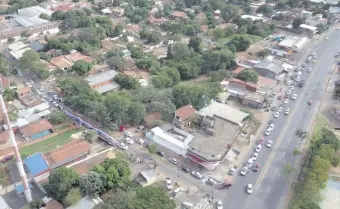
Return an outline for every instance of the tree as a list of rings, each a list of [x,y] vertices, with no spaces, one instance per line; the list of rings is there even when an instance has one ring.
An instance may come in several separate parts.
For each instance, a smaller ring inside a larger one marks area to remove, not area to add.
[[[137,188],[135,197],[131,199],[129,203],[130,207],[128,208],[133,209],[160,209],[158,208],[167,209],[172,209],[176,207],[175,204],[174,200],[169,197],[166,192],[162,188],[158,187],[146,186],[148,187],[141,187]]]
[[[111,56],[113,57],[109,57],[107,61],[108,64],[112,69],[122,72],[126,67],[127,66],[125,61],[122,57],[118,56]]]
[[[195,52],[200,53],[201,53],[201,45],[202,39],[198,37],[191,37],[188,44],[188,47],[193,49]]]
[[[263,49],[265,50],[261,50],[257,52],[257,56],[261,58],[264,58],[268,56],[270,52],[268,49]]]
[[[92,64],[87,62],[83,60],[80,60],[76,61],[72,67],[72,71],[76,72],[78,74],[76,75],[82,76],[86,74],[91,70],[92,66]]]
[[[109,194],[107,200],[106,200],[102,203],[96,206],[95,209],[128,209],[129,207],[129,202],[130,200],[133,196],[132,192],[126,191],[124,191],[120,189],[118,189],[118,191],[113,193],[112,190]]]
[[[5,101],[10,102],[8,101],[13,101],[16,97],[16,91],[12,89],[9,88],[5,88],[4,91],[3,96]]]
[[[51,172],[48,179],[49,179],[49,183],[47,187],[47,194],[58,201],[62,201],[73,187],[77,184],[78,184],[79,176],[74,170],[66,167],[59,167]]]
[[[246,82],[248,82],[257,83],[258,81],[258,73],[252,69],[246,69],[242,71],[238,74],[237,78]]]
[[[122,89],[131,90],[138,88],[139,84],[139,81],[134,78],[131,77],[125,74],[121,73],[119,73],[114,77],[114,81],[115,81],[120,85]]]
[[[92,130],[89,130],[85,132],[84,135],[84,139],[90,143],[92,143],[93,140],[97,135],[96,131]]]
[[[39,68],[41,67],[41,65],[40,58],[38,53],[32,50],[28,50],[24,52],[22,56],[19,60],[19,64],[21,69],[27,71],[34,71]]]
[[[225,33],[222,29],[218,28],[217,28],[213,30],[213,36],[215,40],[217,40],[224,37]]]
[[[49,120],[51,123],[56,124],[64,122],[66,119],[67,121],[67,117],[64,112],[63,112],[59,110],[54,110],[49,116]]]
[[[2,54],[0,54],[0,74],[5,75],[5,76],[8,75],[9,71],[9,67],[8,63],[5,58],[4,58]]]
[[[300,25],[305,23],[305,22],[304,18],[298,17],[294,19],[292,23],[292,25],[294,29],[298,29]]]
[[[227,69],[230,69],[236,65],[235,60],[235,56],[232,52],[227,49],[223,49],[221,50],[215,49],[217,50],[209,50],[203,53],[203,62],[201,66],[202,72],[204,73],[208,73],[211,71],[215,71]]]
[[[67,206],[71,206],[76,204],[82,197],[81,193],[79,188],[72,188],[67,194],[64,200],[63,199],[63,204]]]
[[[188,45],[187,45],[183,43],[175,43],[177,44],[172,44],[168,46],[167,58],[170,59],[176,60],[180,60],[184,59],[190,55],[190,53],[191,53],[189,48]]]
[[[154,154],[156,153],[156,148],[157,148],[155,144],[149,144],[147,147],[147,148],[149,152],[149,153]]]
[[[282,173],[286,176],[289,176],[293,174],[291,173],[293,173],[295,169],[289,164],[284,164],[286,165],[283,165],[282,169]]]
[[[103,180],[100,174],[96,172],[92,171],[91,171],[80,178],[79,186],[83,193],[92,197],[96,197],[101,193],[104,191],[104,185]]]
[[[10,37],[6,40],[10,43],[12,43],[16,40],[14,39],[16,38]]]
[[[146,56],[148,57],[143,57],[135,61],[136,66],[139,68],[145,69],[156,68],[156,69],[160,67],[160,64],[158,60],[157,61],[154,57]]]
[[[135,59],[138,59],[144,56],[144,53],[142,49],[138,47],[135,47],[131,45],[130,46],[129,44],[128,49],[131,53],[131,57]]]
[[[251,43],[250,43],[249,39],[245,38],[247,37],[241,36],[234,36],[228,43],[228,45],[232,44],[236,47],[236,51],[244,51],[248,49]]]
[[[46,15],[48,14],[42,13],[39,15],[39,18],[47,20],[50,20],[50,16]]]
[[[144,105],[142,103],[134,102],[135,103],[131,103],[128,110],[128,115],[131,120],[132,123],[137,124],[141,123],[146,115],[146,109]]]

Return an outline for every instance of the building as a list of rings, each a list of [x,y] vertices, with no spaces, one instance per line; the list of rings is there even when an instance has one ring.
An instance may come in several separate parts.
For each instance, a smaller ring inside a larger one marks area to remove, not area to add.
[[[261,93],[257,92],[248,92],[241,98],[241,102],[244,106],[245,105],[259,109],[261,109],[267,107],[266,98],[266,94]]]
[[[187,153],[187,158],[209,170],[214,170],[225,157],[228,152],[231,148],[245,124],[245,119],[249,114],[238,110],[225,104],[213,102],[211,104],[198,112],[198,121],[200,128],[199,130],[195,130],[195,138],[189,143]]]
[[[24,164],[27,169],[27,170],[32,177],[36,177],[50,171],[49,166],[41,152],[39,152],[27,157],[27,158],[23,160]]]
[[[31,94],[31,88],[27,87],[22,88],[18,89],[17,89],[16,93],[18,98],[21,99],[19,98],[25,97]]]
[[[283,67],[277,64],[270,62],[266,61],[262,61],[254,65],[254,70],[260,74],[262,76],[273,79],[278,79],[278,75],[279,77],[285,70]]]
[[[278,46],[283,48],[287,50],[289,50],[296,51],[296,52],[301,50],[301,49],[311,40],[306,37],[292,36],[289,36],[285,37],[278,45]]]
[[[149,113],[145,118],[144,116],[144,121],[145,125],[149,128],[152,128],[153,123],[157,121],[161,121],[162,119],[162,114],[159,112],[153,112]]]
[[[170,16],[171,19],[175,19],[175,20],[187,18],[187,14],[185,12],[179,11],[173,11]]]
[[[299,32],[302,32],[300,33],[305,34],[309,36],[310,37],[314,36],[318,31],[318,28],[317,27],[305,24],[301,24],[299,27]]]
[[[157,144],[166,148],[179,155],[184,156],[185,156],[187,152],[188,144],[193,140],[194,136],[182,130],[181,130],[170,124],[166,124],[161,127],[156,127],[152,129],[150,133],[148,133],[147,137],[152,140]]]
[[[0,132],[0,145],[7,144],[9,141],[10,136],[9,135],[9,131],[7,130]]]
[[[58,68],[54,65],[50,63],[45,60],[40,59],[41,62],[45,69],[49,71],[50,72],[51,72],[57,69]]]
[[[119,7],[116,7],[112,8],[112,14],[118,17],[122,17],[124,14],[124,8]]]
[[[45,119],[37,122],[31,123],[20,128],[19,129],[19,133],[21,133],[21,134],[26,141],[40,139],[45,137],[46,136],[50,135],[53,131],[53,126]]]
[[[11,209],[4,199],[3,200],[2,196],[0,196],[0,208],[5,209]]]
[[[92,88],[99,92],[100,94],[105,93],[110,91],[119,89],[120,87],[120,85],[114,81],[113,82],[114,77],[118,74],[116,71],[112,70],[106,70],[108,71],[101,72],[97,74],[92,75],[87,77],[86,79],[91,88]]]
[[[163,17],[160,18],[156,18],[152,16],[151,15],[148,19],[148,23],[150,24],[159,25],[169,20],[167,20],[167,19]]]
[[[23,17],[30,18],[38,18],[41,14],[45,14],[49,16],[51,16],[53,12],[53,11],[43,8],[39,6],[31,6],[33,7],[28,7],[21,9],[18,10],[18,14]]]
[[[242,14],[241,19],[251,19],[253,21],[260,20],[264,20],[264,19],[261,15],[257,16],[247,15],[243,15]]]
[[[61,166],[77,160],[85,156],[90,153],[90,145],[84,140],[77,140],[57,148],[45,154],[45,158],[49,165],[49,169],[54,169]]]
[[[141,185],[141,186],[145,187],[151,185],[156,182],[157,179],[157,175],[154,170],[147,170],[145,171],[141,171],[139,176],[137,177],[135,181]]]
[[[64,207],[57,201],[53,199],[52,199],[47,202],[45,202],[45,206],[41,209],[64,209]]]
[[[97,205],[103,202],[100,197],[94,198],[96,199],[89,197],[91,196],[86,195],[86,196],[80,199],[76,204],[69,207],[66,209],[92,209]]]
[[[13,128],[14,127],[18,127],[19,128],[29,124],[40,120],[48,117],[51,113],[49,109],[51,108],[47,102],[42,102],[30,108],[21,110],[18,111],[18,117],[16,121],[12,123]]]
[[[257,90],[257,88],[256,84],[248,82],[245,82],[241,80],[233,78],[231,78],[225,83],[224,81],[223,84],[226,84],[223,87],[224,90],[230,93],[230,96],[237,97],[241,97],[245,95],[247,91],[254,92],[258,91]]]
[[[175,126],[181,129],[183,129],[186,127],[190,127],[192,122],[196,119],[197,115],[197,113],[196,109],[191,106],[193,105],[186,105],[176,110],[173,122]]]
[[[56,56],[58,57],[54,57],[50,59],[50,63],[58,68],[62,70],[66,70],[72,67],[73,66],[73,62],[69,60],[63,56]]]
[[[83,60],[90,63],[93,62],[93,59],[89,56],[84,55],[79,52],[74,52],[76,53],[70,53],[72,54],[65,55],[65,58],[72,62],[77,62],[75,61]]]
[[[18,60],[23,56],[24,52],[29,51],[27,50],[31,50],[32,49],[27,47],[25,48],[24,48],[16,50],[10,51],[9,54],[16,60]]]

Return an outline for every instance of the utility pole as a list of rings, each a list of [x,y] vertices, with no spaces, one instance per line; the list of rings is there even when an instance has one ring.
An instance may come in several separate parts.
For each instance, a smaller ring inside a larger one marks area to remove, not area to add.
[[[21,178],[22,184],[24,188],[24,194],[25,198],[28,203],[32,202],[32,198],[31,191],[29,187],[27,178],[26,174],[24,170],[23,164],[15,138],[11,124],[9,119],[8,114],[3,97],[4,90],[3,85],[1,78],[0,79],[0,96],[1,110],[4,116],[4,119],[9,131],[10,141],[14,151],[16,159],[16,164]]]

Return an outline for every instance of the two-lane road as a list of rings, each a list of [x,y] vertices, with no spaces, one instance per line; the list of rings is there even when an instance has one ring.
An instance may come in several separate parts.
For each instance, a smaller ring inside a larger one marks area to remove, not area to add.
[[[287,163],[295,165],[299,157],[293,155],[293,151],[301,144],[301,140],[295,135],[296,129],[307,129],[317,111],[317,102],[321,97],[327,81],[327,76],[332,69],[334,62],[334,56],[340,49],[340,31],[334,31],[329,36],[329,40],[323,40],[315,46],[313,50],[317,53],[318,57],[316,64],[310,64],[306,67],[312,66],[312,73],[303,72],[302,79],[306,80],[306,85],[302,88],[295,87],[293,93],[298,94],[298,99],[295,101],[290,100],[288,104],[284,104],[284,111],[288,106],[291,111],[290,115],[286,116],[282,114],[275,120],[275,128],[266,139],[275,141],[273,147],[269,149],[264,147],[257,162],[263,167],[260,173],[249,172],[245,177],[240,176],[236,176],[232,187],[226,191],[226,196],[224,200],[224,209],[275,209],[280,208],[284,205],[288,190],[290,186],[290,179],[286,176],[282,174],[282,166]],[[254,185],[254,192],[250,195],[246,194],[246,186],[249,182]],[[311,106],[307,105],[308,100],[314,101]]]

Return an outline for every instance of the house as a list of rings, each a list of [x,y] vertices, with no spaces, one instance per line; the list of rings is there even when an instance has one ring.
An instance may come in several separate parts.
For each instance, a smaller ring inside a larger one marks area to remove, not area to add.
[[[260,20],[264,20],[264,17],[263,19],[262,15],[255,16],[249,15],[243,15],[242,14],[241,19],[251,19],[253,21]]]
[[[75,61],[83,60],[90,63],[93,62],[93,59],[89,56],[84,55],[79,52],[74,52],[76,53],[73,53],[63,56],[67,59],[72,62],[77,62]]]
[[[230,93],[230,96],[237,97],[241,97],[245,95],[247,91],[254,92],[258,91],[257,90],[257,88],[256,84],[248,82],[245,82],[241,80],[233,78],[232,78],[228,80],[227,84],[223,87],[224,89],[225,90]]]
[[[311,40],[306,37],[294,36],[286,36],[278,45],[278,46],[287,50],[287,51],[289,50],[296,51],[296,52],[301,50],[301,49]]]
[[[241,102],[244,106],[245,105],[259,109],[265,108],[267,105],[266,99],[266,95],[262,93],[258,92],[248,92],[241,98]]]
[[[140,184],[140,185],[144,187],[147,186],[151,185],[156,182],[157,178],[157,175],[154,170],[148,170],[144,171],[141,171],[139,176],[137,177],[135,181]]]
[[[17,89],[16,93],[18,98],[20,99],[21,98],[27,96],[31,94],[31,88],[28,87],[25,87]]]
[[[112,8],[112,14],[118,17],[122,17],[124,14],[124,8],[119,7],[116,7]]]
[[[90,86],[92,88],[99,92],[100,94],[105,93],[109,91],[116,90],[120,88],[120,85],[114,81],[113,82],[114,77],[118,74],[116,71],[112,70],[106,70],[108,71],[101,72],[87,77],[86,80]]]
[[[153,112],[149,113],[145,118],[144,116],[144,121],[145,125],[149,128],[151,128],[154,122],[159,121],[163,120],[162,119],[162,114],[159,112]]]
[[[84,140],[77,140],[57,148],[45,154],[45,158],[49,165],[49,169],[54,169],[61,166],[77,160],[85,156],[90,153],[90,149],[91,149],[90,145]]]
[[[299,27],[299,32],[307,35],[310,37],[314,36],[318,31],[318,28],[314,26],[312,26],[305,24],[301,24]]]
[[[10,83],[8,79],[4,76],[1,74],[0,73],[0,78],[2,85],[2,86],[5,90],[6,88],[10,88]]]
[[[9,130],[5,130],[5,131],[0,132],[0,145],[7,144],[9,140],[10,136],[9,134]]]
[[[49,109],[50,107],[48,103],[47,102],[43,102],[41,103],[36,105],[30,108],[18,111],[18,117],[16,121],[12,123],[13,127],[22,127],[30,123],[35,122],[42,119],[47,118],[51,113]]]
[[[185,12],[179,11],[173,11],[170,16],[171,19],[175,20],[187,18],[187,14]]]
[[[66,70],[73,66],[73,62],[69,60],[63,56],[56,56],[58,57],[54,57],[50,59],[50,63],[58,68],[62,70]]]
[[[0,208],[5,209],[11,209],[2,196],[0,194]]]
[[[53,126],[45,119],[32,123],[29,124],[20,128],[19,129],[19,133],[21,133],[21,134],[26,141],[38,139],[42,138],[49,135],[53,132]]]
[[[34,42],[30,44],[27,46],[36,52],[38,52],[42,51],[45,47],[42,43],[38,42]]]
[[[49,201],[45,203],[45,206],[41,209],[64,209],[64,207],[57,201],[53,199],[49,200]]]
[[[103,202],[100,197],[95,198],[91,198],[91,197],[87,195],[85,196],[79,200],[76,204],[69,207],[66,209],[91,209],[95,208],[95,206]]]
[[[53,11],[43,8],[39,6],[31,6],[33,7],[28,7],[21,9],[18,10],[18,14],[23,17],[30,18],[38,18],[41,14],[45,14],[49,16],[51,16],[53,12]]]
[[[285,70],[283,67],[277,64],[270,62],[266,61],[262,61],[254,65],[254,70],[260,74],[262,76],[273,79],[278,79],[278,76],[282,74]]]
[[[169,20],[167,20],[167,19],[163,17],[160,18],[156,18],[152,16],[151,15],[148,19],[148,23],[150,24],[159,25]]]
[[[37,176],[41,175],[50,171],[49,166],[41,152],[39,152],[27,157],[23,161],[24,164],[27,169],[29,174],[33,177],[37,177]]]
[[[192,107],[192,105],[186,105],[176,110],[173,122],[175,126],[181,129],[184,129],[185,127],[189,127],[191,126],[191,122],[195,120],[197,116],[197,112],[195,108]]]

